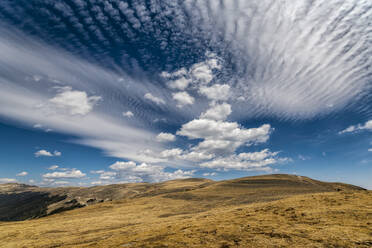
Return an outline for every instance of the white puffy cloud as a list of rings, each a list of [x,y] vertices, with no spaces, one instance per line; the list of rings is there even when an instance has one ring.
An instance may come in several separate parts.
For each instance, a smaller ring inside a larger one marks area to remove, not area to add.
[[[221,103],[223,104],[214,104],[205,112],[201,114],[200,118],[202,119],[221,120],[225,120],[231,113],[231,105],[226,103]]]
[[[213,80],[214,76],[213,73],[213,69],[221,69],[221,66],[218,60],[215,55],[210,55],[211,58],[199,63],[195,64],[191,67],[189,71],[190,75],[193,79],[194,80],[203,85],[205,85],[209,83]]]
[[[171,149],[165,150],[160,153],[160,157],[163,158],[178,158],[183,152],[182,150],[178,148],[173,148],[175,149]]]
[[[0,178],[0,183],[15,183],[18,181],[16,179],[6,178]]]
[[[372,120],[368,120],[370,121],[365,122],[367,123],[355,125],[350,126],[347,128],[339,132],[339,134],[349,133],[358,131],[363,130],[365,130],[372,131]]]
[[[124,112],[122,113],[124,117],[126,117],[130,118],[134,116],[134,114],[130,111],[126,111],[128,112]]]
[[[119,161],[109,166],[110,169],[117,170],[123,170],[127,168],[135,167],[136,165],[136,163],[132,161],[126,162]]]
[[[41,150],[40,150],[36,152],[35,153],[35,157],[48,156],[46,157],[61,156],[62,154],[62,153],[58,151],[54,151],[53,153],[43,149]]]
[[[57,165],[53,165],[48,168],[50,170],[55,170],[59,168],[59,166]]]
[[[278,158],[275,156],[279,153],[275,152],[273,153],[266,149],[259,152],[245,153],[236,154],[229,156],[216,158],[216,159],[202,163],[200,166],[210,168],[216,169],[231,170],[260,170],[269,171],[272,169],[267,166],[283,161],[283,158]]]
[[[76,169],[70,169],[72,170],[61,171],[49,173],[43,174],[42,177],[46,179],[69,179],[82,178],[86,176],[86,174]]]
[[[168,82],[167,84],[170,89],[183,90],[184,90],[188,87],[191,82],[191,80],[184,77],[181,77],[181,78]]]
[[[270,124],[265,124],[260,127],[256,128],[245,129],[235,122],[227,122],[211,120],[203,119],[195,119],[183,125],[177,133],[179,135],[185,136],[191,139],[206,139],[221,140],[238,141],[252,143],[262,143],[267,141],[272,130]]]
[[[204,119],[195,119],[183,125],[177,134],[188,137],[190,139],[204,139],[200,142],[191,148],[189,152],[185,152],[182,159],[192,158],[201,161],[223,156],[228,156],[234,153],[239,146],[246,145],[251,145],[266,142],[269,138],[272,128],[268,123],[256,128],[245,129],[235,122],[228,122]]]
[[[244,143],[243,141],[236,140],[234,141],[230,140],[206,139],[198,144],[198,145],[192,148],[192,150],[199,152],[197,153],[210,154],[226,155],[229,154],[234,153],[236,149]]]
[[[195,172],[194,170],[190,171],[177,170],[172,172],[166,172],[162,166],[154,165],[144,163],[137,165],[134,161],[124,162],[118,161],[110,166],[111,169],[115,170],[116,174],[116,180],[121,180],[121,182],[156,182],[175,179],[179,179],[191,177]]]
[[[156,140],[160,142],[169,142],[174,141],[176,140],[176,136],[170,133],[160,132],[162,133],[160,133],[156,136]]]
[[[206,63],[202,62],[203,63],[198,63],[192,66],[192,67],[190,70],[191,74],[194,79],[198,81],[202,84],[207,84],[213,80],[213,73],[211,69]]]
[[[187,161],[198,162],[208,160],[213,158],[214,156],[214,154],[206,154],[205,152],[195,151],[191,151],[187,152],[184,152],[179,158]]]
[[[154,96],[150,93],[146,93],[144,96],[144,98],[153,102],[157,104],[158,105],[165,104],[165,101],[161,98]]]
[[[100,173],[99,179],[102,180],[111,180],[115,179],[115,178],[117,174],[116,172],[110,171],[102,171],[104,172]]]
[[[206,96],[208,99],[213,100],[218,100],[225,101],[229,99],[230,95],[230,86],[227,84],[215,84],[209,87],[205,86],[203,86],[199,88],[199,93]]]
[[[178,104],[177,105],[178,107],[182,107],[186,105],[190,105],[194,104],[195,99],[186,92],[177,92],[172,94],[173,99],[177,101]]]
[[[50,152],[45,150],[40,150],[36,152],[35,153],[35,157],[46,156],[51,157],[54,155]]]
[[[368,151],[371,152],[372,152],[372,148],[369,148]]]
[[[19,173],[18,172],[17,176],[22,176],[20,177],[24,176],[27,176],[28,174],[28,172],[24,171]]]
[[[221,65],[218,57],[214,54],[206,54],[208,58],[204,61],[192,65],[189,69],[183,68],[171,73],[167,72],[162,72],[161,75],[164,78],[170,80],[167,84],[170,89],[176,89],[182,91],[189,87],[190,83],[191,84],[198,88],[201,85],[206,85],[210,83],[214,79],[214,75],[213,70],[216,69],[221,69]]]
[[[102,99],[100,96],[90,96],[84,91],[72,90],[72,87],[65,87],[59,88],[59,93],[48,101],[59,110],[61,110],[69,114],[74,115],[85,115],[92,111],[93,107],[98,101]]]

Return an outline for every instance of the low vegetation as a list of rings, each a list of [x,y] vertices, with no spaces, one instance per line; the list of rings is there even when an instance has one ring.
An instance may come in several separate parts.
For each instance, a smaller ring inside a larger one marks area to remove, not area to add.
[[[94,204],[82,208],[62,212],[41,218],[15,222],[0,222],[0,247],[164,247],[214,247],[218,248],[249,247],[372,247],[372,192],[351,185],[325,183],[302,177],[283,175],[251,177],[219,182],[201,179],[176,180],[158,184],[147,184],[144,190],[139,190],[121,199]]]

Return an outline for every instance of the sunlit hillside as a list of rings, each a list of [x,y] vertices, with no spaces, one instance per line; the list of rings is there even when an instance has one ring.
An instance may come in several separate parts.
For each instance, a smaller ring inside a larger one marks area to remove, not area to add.
[[[349,185],[325,183],[303,177],[283,175],[273,175],[244,178],[219,182],[201,179],[174,180],[158,184],[150,184],[140,189],[134,183],[130,187],[137,187],[137,191],[118,200],[104,202],[40,218],[15,222],[0,222],[0,247],[209,247],[224,248],[231,247],[372,247],[372,192]]]

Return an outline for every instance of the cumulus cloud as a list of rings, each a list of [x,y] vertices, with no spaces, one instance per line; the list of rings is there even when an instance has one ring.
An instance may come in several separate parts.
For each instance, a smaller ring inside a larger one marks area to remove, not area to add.
[[[214,84],[213,86],[207,87],[204,86],[199,89],[199,93],[207,97],[208,99],[213,100],[218,100],[225,101],[229,99],[230,93],[230,86],[226,84]]]
[[[179,158],[187,161],[198,162],[212,159],[215,155],[213,154],[208,154],[204,152],[198,151],[191,151],[187,152],[183,152],[183,153]]]
[[[372,152],[372,148],[369,148],[368,151],[371,152]]]
[[[173,99],[177,101],[178,104],[177,105],[178,107],[182,107],[186,105],[190,105],[194,104],[195,99],[186,92],[177,92],[172,94]]]
[[[372,131],[372,120],[370,120],[363,124],[354,125],[350,126],[347,128],[339,132],[339,134],[349,133],[353,133],[354,132],[363,130]]]
[[[169,142],[174,141],[176,140],[176,136],[170,133],[160,132],[162,133],[160,133],[156,136],[156,140],[160,142]]]
[[[271,126],[269,124],[265,124],[260,127],[247,129],[242,127],[236,122],[227,122],[211,120],[203,119],[195,119],[183,125],[177,133],[179,135],[185,136],[191,139],[208,139],[219,140],[236,141],[240,141],[246,143],[262,143],[267,141],[272,130]]]
[[[39,157],[43,156],[50,157],[57,156],[61,156],[62,154],[62,153],[58,151],[54,151],[53,153],[43,149],[41,150],[40,150],[36,152],[35,153],[35,157]]]
[[[98,101],[102,99],[100,96],[89,96],[85,91],[72,90],[72,88],[68,86],[59,88],[59,93],[48,101],[59,110],[61,110],[69,114],[74,115],[85,115],[92,111],[93,107]]]
[[[54,155],[50,152],[45,150],[40,150],[36,152],[35,153],[35,157],[46,156],[51,157]]]
[[[216,58],[212,58],[202,62],[193,65],[190,69],[190,73],[193,79],[202,85],[206,85],[212,81],[214,77],[213,73],[213,69],[221,69],[221,67],[217,59]]]
[[[86,174],[76,169],[70,169],[72,170],[61,171],[49,173],[43,174],[42,177],[46,179],[75,179],[82,178],[86,176]]]
[[[223,104],[215,104],[210,107],[207,111],[201,114],[200,118],[203,119],[209,119],[218,121],[219,120],[224,120],[230,115],[232,111],[231,109],[231,105],[226,103],[221,103]]]
[[[132,161],[126,162],[118,161],[110,166],[116,173],[116,179],[125,182],[156,182],[168,180],[187,178],[193,176],[195,170],[188,171],[180,170],[176,170],[172,172],[166,172],[164,167],[162,166],[147,164],[146,163],[138,164]]]
[[[134,116],[133,112],[129,111],[125,112],[122,113],[124,117],[132,118]]]
[[[170,89],[183,91],[189,87],[192,83],[193,88],[197,88],[208,85],[214,78],[214,74],[213,70],[218,70],[222,68],[218,57],[214,54],[206,52],[207,60],[194,64],[187,69],[186,68],[182,68],[176,71],[171,73],[167,72],[162,72],[161,75],[164,78],[168,80],[167,85]]]
[[[171,149],[165,150],[160,153],[160,157],[163,158],[178,158],[183,152],[183,150],[178,148],[173,148],[175,149]]]
[[[168,82],[167,84],[170,89],[184,90],[188,87],[191,82],[191,80],[184,77],[181,77],[181,78]]]
[[[150,93],[146,93],[144,96],[144,98],[153,102],[157,104],[158,105],[165,104],[165,101],[161,98],[154,96]]]
[[[27,176],[28,174],[28,172],[24,171],[19,173],[16,175],[22,177],[24,176]]]
[[[271,171],[271,168],[267,166],[270,165],[280,162],[278,161],[283,161],[283,158],[279,160],[276,158],[277,152],[271,152],[267,149],[258,152],[246,153],[235,154],[227,157],[223,157],[217,158],[213,160],[202,163],[201,166],[204,167],[216,169],[222,169],[226,171],[229,170],[256,170]]]
[[[18,181],[16,179],[6,178],[0,178],[0,183],[15,183]]]

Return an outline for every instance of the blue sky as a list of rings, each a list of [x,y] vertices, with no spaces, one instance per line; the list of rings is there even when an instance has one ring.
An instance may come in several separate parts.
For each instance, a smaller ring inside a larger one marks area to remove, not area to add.
[[[5,0],[0,3],[0,182],[19,182],[45,186],[81,185],[85,186],[129,182],[151,182],[190,177],[205,177],[217,180],[268,173],[285,173],[302,175],[326,181],[342,181],[372,189],[372,88],[372,50],[371,29],[372,3],[368,1],[288,1],[204,1],[138,0],[132,1],[110,0],[60,0],[56,1],[40,0]]]

